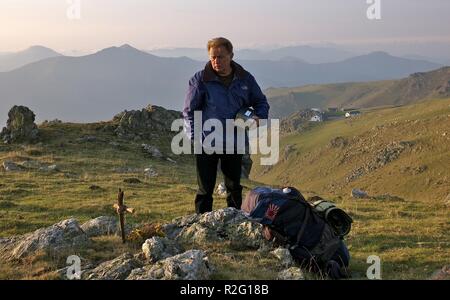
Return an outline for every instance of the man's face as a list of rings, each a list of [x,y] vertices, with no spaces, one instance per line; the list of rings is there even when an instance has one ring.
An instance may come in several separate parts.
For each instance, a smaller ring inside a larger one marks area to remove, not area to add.
[[[231,66],[232,54],[228,52],[226,48],[222,46],[218,47],[214,47],[210,48],[209,55],[212,66],[215,71],[219,74],[228,74],[231,70]]]

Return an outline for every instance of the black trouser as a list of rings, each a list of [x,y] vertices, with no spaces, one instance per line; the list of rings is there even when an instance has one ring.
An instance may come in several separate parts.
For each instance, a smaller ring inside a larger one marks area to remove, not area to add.
[[[242,187],[240,183],[242,163],[242,155],[238,154],[213,154],[209,155],[204,153],[202,154],[195,154],[197,174],[197,179],[199,188],[195,200],[196,213],[203,213],[212,211],[213,203],[213,194],[216,182],[218,161],[220,160],[221,170],[224,176],[224,181],[227,192],[227,196],[226,198],[228,207],[234,207],[240,210],[242,202]]]

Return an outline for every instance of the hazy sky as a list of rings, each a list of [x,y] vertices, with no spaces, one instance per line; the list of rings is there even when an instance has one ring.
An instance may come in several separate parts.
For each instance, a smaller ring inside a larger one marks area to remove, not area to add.
[[[231,39],[237,48],[253,47],[265,45],[288,45],[327,42],[342,44],[411,43],[429,43],[433,42],[450,44],[450,0],[381,0],[381,20],[368,20],[366,12],[370,4],[363,0],[103,0],[0,0],[0,52],[21,50],[31,45],[44,45],[59,51],[80,50],[87,51],[127,43],[141,49],[149,49],[165,47],[203,47],[209,38],[217,36],[225,36]],[[80,19],[68,19],[69,6],[78,1],[80,2]]]

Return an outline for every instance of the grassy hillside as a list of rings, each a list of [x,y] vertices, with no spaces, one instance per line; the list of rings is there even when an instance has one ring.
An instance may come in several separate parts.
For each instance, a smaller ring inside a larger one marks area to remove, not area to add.
[[[350,83],[319,85],[312,85],[295,88],[288,88],[270,89],[266,91],[271,107],[271,116],[275,118],[280,118],[288,116],[294,111],[307,108],[326,108],[330,107],[347,108],[364,108],[386,106],[395,106],[415,103],[421,100],[435,98],[444,98],[450,96],[450,67],[445,67],[434,71],[423,73],[415,73],[405,79],[357,83]]]
[[[292,153],[286,162],[282,162],[262,176],[256,160],[253,175],[257,181],[244,180],[244,194],[251,188],[263,184],[275,185],[289,183],[298,187],[308,195],[317,194],[332,198],[349,211],[356,221],[348,241],[352,257],[351,267],[353,278],[365,278],[368,255],[379,254],[382,260],[382,277],[388,279],[427,278],[437,269],[448,263],[449,245],[448,233],[450,216],[442,199],[448,194],[449,136],[450,99],[397,109],[375,110],[351,121],[343,120],[324,124],[301,135],[290,136],[281,141],[283,145],[295,144],[297,153]],[[25,233],[74,216],[81,222],[103,215],[114,215],[113,205],[119,187],[125,190],[125,202],[138,211],[135,215],[127,217],[127,223],[134,224],[163,222],[194,212],[193,200],[196,190],[195,170],[192,156],[174,157],[176,164],[150,157],[141,150],[141,143],[155,145],[164,153],[169,153],[169,137],[137,142],[122,140],[102,130],[106,123],[82,124],[61,123],[39,126],[43,136],[42,143],[35,145],[0,145],[0,162],[10,160],[20,163],[28,160],[57,165],[59,171],[42,172],[34,168],[19,172],[0,171],[0,238]],[[236,251],[223,245],[208,247],[210,261],[218,270],[213,279],[270,279],[275,277],[277,272],[274,261],[262,257],[254,251]],[[393,141],[415,141],[412,150],[404,151],[397,160],[348,184],[342,182],[347,173],[358,166],[358,162],[381,145]],[[20,264],[0,263],[0,278],[54,279],[53,271],[64,266],[66,257],[34,256]],[[94,262],[108,260],[126,251],[138,253],[141,244],[122,245],[119,237],[94,238],[93,246],[75,254]],[[351,200],[348,193],[352,187],[364,188],[372,195],[388,193],[403,197],[404,201]],[[328,147],[329,141],[338,136],[349,138],[348,148],[363,152],[348,151],[349,156],[340,163],[344,149]],[[142,170],[151,166],[159,173],[158,177],[146,178]],[[214,209],[225,207],[225,199],[216,197]],[[408,175],[421,165],[428,166],[425,171],[417,175]],[[138,178],[142,183],[128,184],[123,181],[128,178]],[[92,141],[78,139],[92,135],[97,137]],[[135,169],[128,173],[117,168]]]
[[[305,132],[290,135],[281,139],[280,162],[272,168],[260,166],[252,170],[251,177],[267,184],[290,185],[298,187],[308,195],[319,195],[333,199],[353,214],[355,225],[350,237],[354,258],[360,258],[371,253],[381,255],[386,267],[400,272],[392,277],[402,277],[401,272],[407,272],[412,277],[424,275],[434,263],[449,264],[450,240],[448,233],[450,226],[450,212],[446,198],[450,191],[450,99],[430,101],[404,107],[369,110],[357,118],[322,123]],[[375,198],[365,200],[351,199],[350,193],[353,188],[362,189]],[[385,194],[398,197],[389,199]]]

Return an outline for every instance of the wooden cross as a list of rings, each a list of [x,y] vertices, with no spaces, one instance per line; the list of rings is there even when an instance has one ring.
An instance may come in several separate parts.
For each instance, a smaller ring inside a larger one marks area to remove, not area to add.
[[[124,192],[119,188],[118,198],[118,202],[112,206],[116,209],[116,211],[119,216],[120,225],[122,241],[124,243],[126,242],[125,233],[125,213],[127,212],[133,214],[135,210],[124,205]]]

